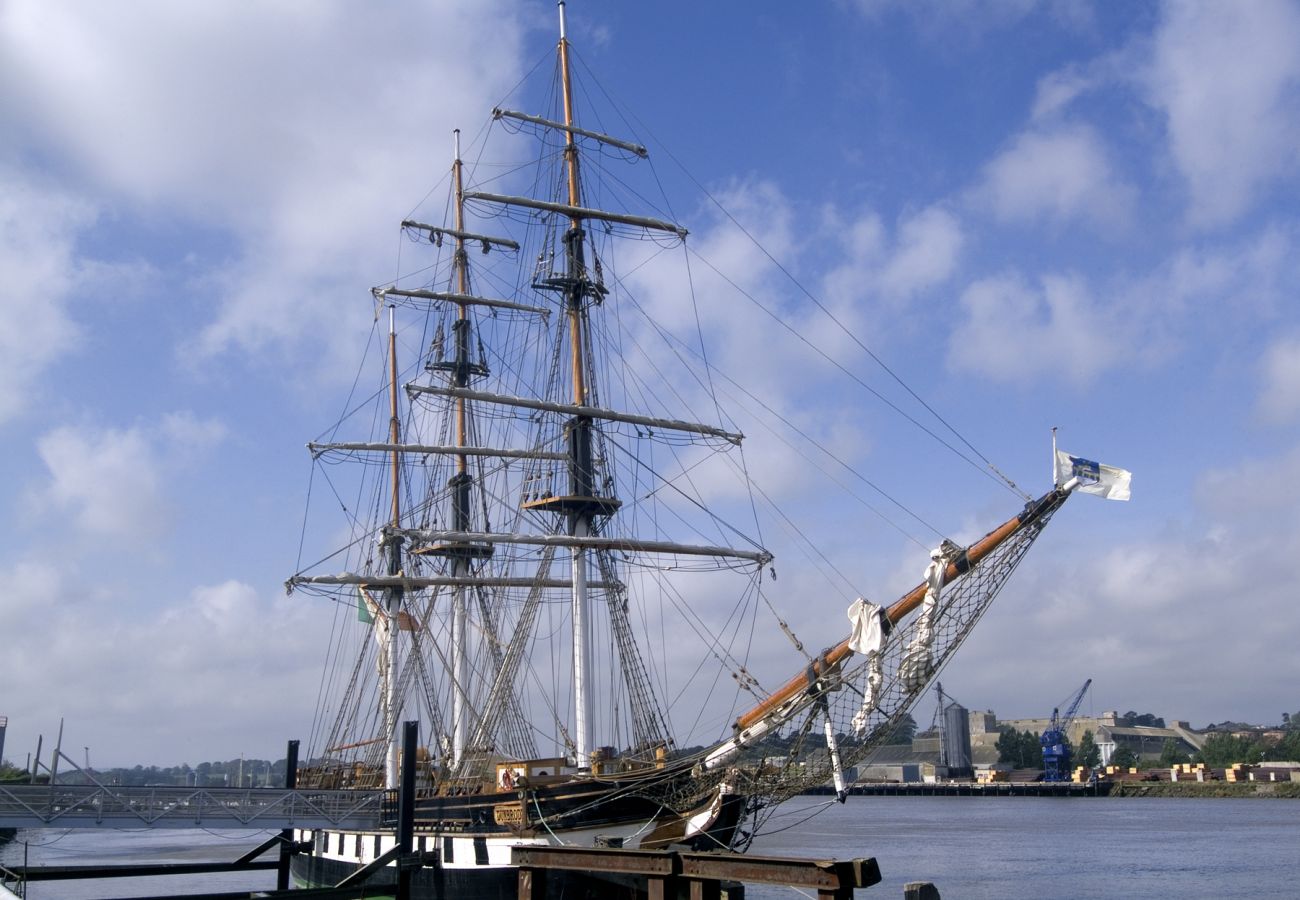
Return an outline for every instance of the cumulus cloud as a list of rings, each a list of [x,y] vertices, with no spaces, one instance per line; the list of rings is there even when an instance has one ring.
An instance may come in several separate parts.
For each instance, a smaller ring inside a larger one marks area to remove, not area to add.
[[[1205,228],[1230,223],[1247,211],[1271,182],[1294,175],[1300,155],[1300,53],[1300,8],[1284,0],[1262,0],[1252,3],[1227,5],[1213,2],[1170,3],[1165,6],[1145,80],[1148,101],[1166,117],[1170,155],[1190,190],[1192,222]]]
[[[1260,364],[1263,385],[1258,401],[1258,412],[1267,421],[1277,423],[1294,422],[1300,415],[1300,336],[1295,334],[1276,339],[1266,350]]]
[[[164,489],[164,476],[176,470],[196,447],[220,439],[225,430],[217,423],[200,421],[188,414],[169,415],[158,427],[102,428],[61,425],[37,440],[38,453],[48,472],[48,484],[38,489],[32,505],[66,515],[77,530],[90,537],[115,541],[130,546],[145,547],[167,531],[173,514]]]
[[[1096,702],[1190,720],[1198,727],[1230,717],[1269,724],[1292,705],[1290,688],[1300,676],[1300,664],[1290,647],[1291,631],[1275,627],[1225,627],[1225,623],[1288,623],[1293,617],[1290,565],[1300,547],[1297,513],[1300,508],[1300,448],[1195,476],[1193,510],[1119,544],[1103,530],[1084,535],[1074,529],[1069,550],[1034,551],[944,678],[961,684],[964,702],[979,704],[982,697],[999,697],[1000,716],[1032,715],[1034,702],[1045,709],[1082,677],[1093,676]],[[1215,680],[1259,685],[1249,698],[1214,693],[1206,679],[1206,654],[1212,655]],[[1058,684],[1008,690],[1027,671],[1067,673]],[[1121,522],[1139,511],[1115,503],[1104,518]],[[1259,681],[1259,660],[1269,660],[1270,678]],[[1060,515],[1071,518],[1085,514],[1083,510],[1066,508]],[[1090,502],[1082,496],[1070,504]]]
[[[948,281],[957,267],[965,241],[962,225],[954,214],[941,206],[933,206],[900,216],[892,235],[877,213],[867,211],[846,222],[832,212],[825,227],[840,236],[841,258],[823,279],[825,296],[833,303],[863,305],[869,301],[883,301],[896,308],[925,291]]]
[[[307,601],[288,597],[265,598],[248,585],[235,580],[199,586],[155,616],[133,621],[120,615],[121,597],[73,609],[60,597],[62,579],[46,565],[27,562],[5,576],[39,580],[40,597],[62,601],[6,611],[8,621],[43,639],[15,642],[0,659],[11,721],[32,738],[39,728],[55,728],[64,716],[78,746],[88,742],[102,765],[226,758],[248,751],[252,755],[278,756],[288,738],[308,738],[323,649],[328,642],[329,616],[303,607]],[[275,634],[275,653],[253,635]],[[296,705],[285,708],[285,696],[296,698]]]
[[[383,278],[380,262],[391,259],[397,223],[446,168],[430,156],[430,141],[449,148],[451,136],[430,133],[436,123],[479,123],[517,76],[516,52],[521,26],[510,12],[460,0],[380,9],[350,5],[139,2],[124,8],[14,0],[0,18],[0,106],[11,124],[4,139],[35,166],[61,167],[84,196],[98,196],[153,221],[178,222],[225,238],[227,253],[200,286],[216,299],[216,312],[194,346],[208,355],[233,348],[256,352],[271,342],[313,360],[329,354],[346,316],[362,321],[368,313],[363,291]],[[480,48],[474,53],[428,53],[442,34],[456,34],[455,46]]]
[[[1062,124],[1045,128],[1035,127],[1020,134],[1007,149],[987,165],[975,194],[976,200],[1002,221],[1065,223],[1081,220],[1098,227],[1110,227],[1125,223],[1130,216],[1135,191],[1114,169],[1104,145],[1094,129],[1082,124]]]
[[[742,227],[711,209],[692,219],[690,278],[674,254],[660,254],[632,266],[627,282],[650,321],[693,346],[704,333],[710,365],[728,377],[714,379],[725,412],[738,416],[741,431],[764,437],[747,447],[745,465],[756,481],[776,491],[796,493],[803,479],[828,461],[816,450],[810,463],[782,439],[806,447],[807,440],[791,433],[791,425],[813,436],[843,459],[861,459],[869,450],[868,419],[859,407],[844,402],[847,379],[836,363],[859,373],[870,363],[857,341],[876,346],[890,330],[910,328],[903,311],[918,297],[951,280],[959,264],[966,237],[958,216],[939,205],[906,212],[889,224],[876,211],[823,208],[811,214],[798,208],[771,182],[744,181],[715,192]],[[702,421],[712,421],[717,412],[683,374],[676,400],[693,399]],[[825,272],[805,282],[820,303],[814,305],[762,249],[783,247],[782,266],[800,280],[805,272]],[[625,362],[637,360],[643,346],[653,353],[659,340],[647,331],[633,334],[637,348],[623,355]],[[701,478],[715,492],[733,480]],[[732,388],[728,378],[746,386],[748,395]]]
[[[912,16],[923,31],[929,34],[951,36],[955,30],[967,39],[992,31],[1013,26],[1032,14],[1041,12],[1065,26],[1073,28],[1088,28],[1094,19],[1088,5],[1060,0],[992,0],[986,3],[975,0],[920,0],[914,3],[903,0],[840,0],[841,4],[872,20],[894,12],[903,12]]]
[[[1124,355],[1126,329],[1117,313],[1097,302],[1084,282],[1076,276],[1049,275],[1032,284],[1019,274],[1012,273],[976,281],[959,298],[966,319],[955,330],[948,354],[949,364],[956,369],[975,372],[998,381],[1010,382],[1027,376],[1052,375],[1082,387]]]
[[[0,164],[0,180],[6,187],[0,194],[0,315],[0,424],[11,418],[27,407],[30,394],[47,366],[78,345],[82,333],[69,311],[70,296],[80,280],[74,240],[78,231],[90,225],[96,217],[93,207],[71,194],[43,181],[28,179],[12,166]]]

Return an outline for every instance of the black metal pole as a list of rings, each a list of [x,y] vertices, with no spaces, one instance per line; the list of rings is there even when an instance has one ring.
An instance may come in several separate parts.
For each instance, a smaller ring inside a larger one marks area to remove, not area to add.
[[[288,890],[290,878],[290,865],[294,842],[294,832],[292,828],[286,828],[281,831],[280,835],[281,839],[277,872],[277,890]],[[299,740],[289,740],[287,747],[285,785],[286,790],[292,790],[296,788],[296,784],[299,744]]]
[[[418,721],[405,721],[403,732],[401,769],[398,803],[398,820],[397,841],[399,849],[396,900],[408,900],[411,896],[411,885],[413,870],[410,865],[413,850],[416,771],[416,759],[418,739]]]

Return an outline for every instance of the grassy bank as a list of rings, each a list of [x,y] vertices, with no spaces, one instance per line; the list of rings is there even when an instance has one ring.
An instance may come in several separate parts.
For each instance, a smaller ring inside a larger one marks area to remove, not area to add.
[[[1155,797],[1230,798],[1300,798],[1300,782],[1215,782],[1116,782],[1109,795],[1113,797]]]

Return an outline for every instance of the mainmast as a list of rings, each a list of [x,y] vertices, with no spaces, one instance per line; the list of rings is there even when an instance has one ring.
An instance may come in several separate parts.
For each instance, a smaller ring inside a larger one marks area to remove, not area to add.
[[[380,635],[382,660],[384,665],[383,694],[386,745],[385,787],[395,790],[398,786],[398,737],[397,733],[398,705],[397,683],[398,673],[395,635],[404,589],[397,584],[386,588],[386,621]],[[403,538],[399,532],[401,525],[400,488],[400,453],[393,449],[390,460],[391,476],[391,531],[383,537],[388,555],[388,575],[396,579],[402,572],[402,552]],[[390,388],[390,417],[389,440],[395,446],[400,445],[401,439],[400,421],[398,411],[396,345],[394,308],[389,305],[389,340],[388,345]]]
[[[590,765],[591,737],[591,703],[587,682],[590,652],[589,605],[587,578],[587,550],[580,546],[574,548],[571,556],[573,657],[576,762],[581,769]],[[573,403],[578,406],[587,405],[582,336],[582,304],[589,289],[585,274],[583,218],[575,212],[570,218],[570,226],[564,238],[567,249],[564,296],[571,348]],[[570,470],[571,494],[576,502],[569,513],[569,531],[574,537],[583,538],[590,534],[594,508],[587,501],[592,499],[592,418],[577,415],[569,424]],[[560,37],[558,46],[565,126],[572,129],[574,122],[570,68],[564,0],[559,0]],[[581,197],[577,143],[573,131],[568,131],[564,153],[568,186],[568,202],[575,210],[581,208]]]
[[[461,760],[465,751],[468,732],[469,704],[466,695],[468,672],[466,587],[458,586],[454,589],[452,625],[452,677],[453,681],[452,740],[453,765]],[[464,234],[462,170],[459,128],[455,133],[453,179],[455,198],[455,226],[457,233],[453,263],[457,293],[468,294],[468,277]],[[468,471],[468,457],[464,452],[455,456],[456,472],[449,484],[452,494],[452,527],[469,527],[469,490],[472,479]],[[460,304],[455,325],[455,367],[452,380],[456,387],[465,388],[468,384],[469,319],[466,305]],[[466,400],[459,396],[455,402],[456,447],[467,447]],[[468,558],[461,553],[452,558],[452,576],[461,578],[468,574]]]

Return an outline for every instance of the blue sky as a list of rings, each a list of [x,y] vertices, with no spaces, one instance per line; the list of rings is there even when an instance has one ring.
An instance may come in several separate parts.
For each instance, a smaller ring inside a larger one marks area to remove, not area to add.
[[[1093,711],[1137,709],[1202,725],[1227,718],[1272,722],[1299,707],[1292,563],[1300,548],[1300,337],[1297,193],[1300,158],[1300,4],[1284,2],[1216,3],[891,2],[590,4],[573,0],[569,23],[584,81],[607,92],[654,151],[661,177],[696,250],[723,263],[890,397],[898,394],[700,195],[695,181],[723,200],[784,266],[1000,469],[1032,493],[1048,487],[1051,426],[1066,449],[1135,471],[1132,503],[1073,498],[942,679],[959,701],[1009,717],[1043,715],[1091,676]],[[309,465],[303,445],[333,419],[354,375],[371,312],[367,290],[394,275],[396,226],[444,177],[452,127],[476,135],[492,107],[553,50],[555,13],[551,3],[85,3],[9,0],[0,6],[0,424],[7,453],[0,493],[0,714],[11,718],[5,756],[18,763],[66,717],[69,746],[89,746],[95,765],[274,755],[308,730],[329,615],[279,588],[295,565]],[[829,383],[816,365],[766,359],[751,307],[709,306],[721,368],[764,385],[778,408],[812,410],[862,471],[946,533],[972,538],[1016,509],[1016,498],[918,434],[863,390]],[[886,600],[916,581],[925,564],[915,545],[831,489],[792,502],[859,593]],[[811,646],[839,640],[848,594],[792,605],[791,622]]]

